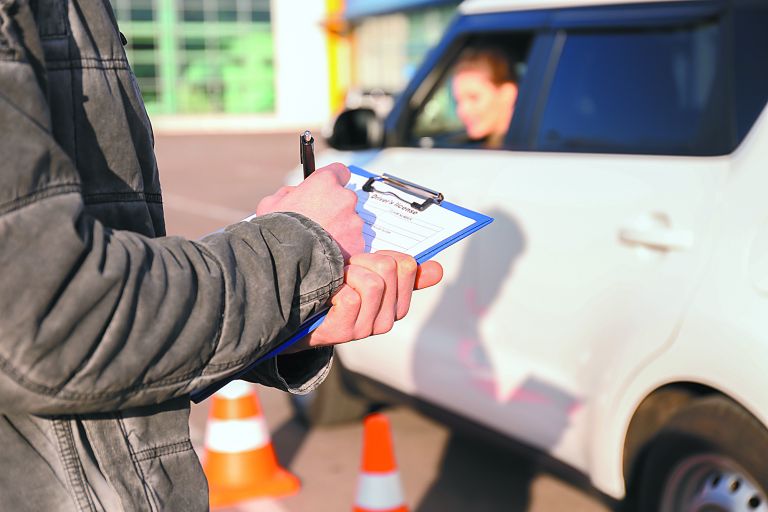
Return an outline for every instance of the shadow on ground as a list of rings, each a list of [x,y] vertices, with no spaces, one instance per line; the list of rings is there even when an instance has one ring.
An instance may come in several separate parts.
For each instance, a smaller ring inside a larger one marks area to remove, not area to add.
[[[471,510],[475,512],[498,512],[500,504],[504,504],[504,510],[508,512],[524,512],[528,510],[530,487],[536,471],[532,462],[500,452],[497,446],[454,433],[452,433],[445,447],[438,478],[434,482],[416,508],[414,512],[457,512]]]

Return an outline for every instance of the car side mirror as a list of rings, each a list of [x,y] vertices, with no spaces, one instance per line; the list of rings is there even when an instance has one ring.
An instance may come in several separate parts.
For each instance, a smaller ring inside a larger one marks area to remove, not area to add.
[[[327,140],[329,146],[338,150],[359,150],[380,147],[383,141],[383,135],[384,129],[382,121],[371,108],[357,108],[343,111],[337,117],[333,124],[332,132]]]

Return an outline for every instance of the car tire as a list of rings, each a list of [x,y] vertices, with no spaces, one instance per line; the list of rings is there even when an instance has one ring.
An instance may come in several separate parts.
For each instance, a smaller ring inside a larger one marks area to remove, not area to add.
[[[337,357],[334,361],[328,376],[318,388],[308,394],[300,395],[291,395],[292,405],[297,418],[307,427],[325,426],[361,420],[371,409],[372,405],[370,401],[351,390],[345,381],[344,370]]]
[[[677,412],[654,438],[641,464],[638,481],[634,482],[630,508],[639,511],[671,512],[710,510],[768,512],[768,431],[747,411],[723,396],[708,396],[694,401]]]

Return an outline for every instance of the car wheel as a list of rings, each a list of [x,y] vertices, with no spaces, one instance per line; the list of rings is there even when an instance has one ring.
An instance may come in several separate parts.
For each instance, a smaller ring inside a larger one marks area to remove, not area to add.
[[[710,396],[695,401],[679,410],[655,437],[640,470],[639,482],[635,482],[637,491],[636,499],[637,511],[679,512],[731,511],[768,512],[768,431],[744,409],[722,396]]]
[[[345,382],[344,369],[336,357],[327,377],[317,389],[305,395],[291,395],[291,400],[294,411],[299,420],[309,427],[329,425],[360,420],[370,411],[372,404],[365,398],[351,391]]]

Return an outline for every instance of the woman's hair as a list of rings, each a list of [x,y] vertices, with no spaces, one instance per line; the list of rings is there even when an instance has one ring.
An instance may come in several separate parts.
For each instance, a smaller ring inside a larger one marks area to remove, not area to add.
[[[491,80],[494,84],[499,85],[506,82],[512,82],[517,83],[518,79],[516,71],[505,52],[496,47],[468,47],[461,54],[452,72],[457,73],[461,71],[482,69],[489,71]]]

